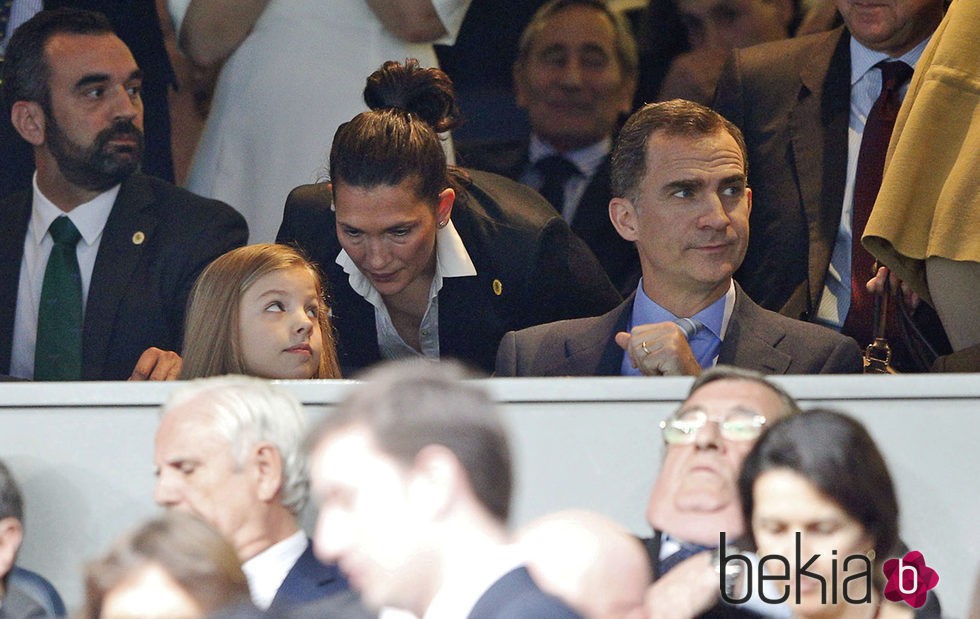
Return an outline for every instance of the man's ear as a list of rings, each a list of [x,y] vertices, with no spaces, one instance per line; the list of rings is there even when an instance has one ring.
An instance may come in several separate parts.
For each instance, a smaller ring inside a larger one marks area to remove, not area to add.
[[[32,101],[18,101],[13,104],[11,112],[11,122],[21,137],[34,146],[40,146],[45,142],[46,117],[40,105]]]
[[[23,530],[21,522],[16,518],[12,517],[8,517],[0,520],[0,578],[5,577],[13,566],[19,549],[23,540]]]
[[[257,478],[257,488],[258,498],[264,502],[269,503],[276,501],[283,489],[284,481],[283,465],[281,455],[276,447],[270,443],[264,442],[254,447],[253,455],[255,468],[254,473]]]
[[[431,519],[436,519],[449,512],[455,502],[459,499],[468,480],[458,459],[452,451],[441,445],[430,445],[423,448],[415,457],[411,471],[412,479],[410,486],[411,497],[420,510],[426,511]]]
[[[613,197],[610,201],[608,209],[610,219],[614,227],[623,239],[634,242],[638,239],[639,234],[638,229],[638,219],[635,206],[632,201],[626,198]]]

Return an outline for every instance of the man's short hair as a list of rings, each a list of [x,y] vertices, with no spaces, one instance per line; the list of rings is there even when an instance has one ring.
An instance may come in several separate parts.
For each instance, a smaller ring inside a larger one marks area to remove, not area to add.
[[[9,118],[11,107],[18,101],[31,101],[40,104],[46,115],[51,115],[51,98],[49,82],[52,71],[45,57],[45,47],[51,38],[59,34],[93,35],[114,34],[113,26],[103,14],[91,11],[67,8],[42,11],[17,28],[7,44],[0,80],[2,87],[4,109]]]
[[[710,383],[723,380],[752,382],[762,385],[778,396],[783,406],[782,415],[787,416],[800,413],[801,409],[793,397],[779,385],[767,379],[765,375],[753,370],[726,365],[717,365],[702,372],[694,381],[688,393],[688,398],[702,387]]]
[[[262,379],[238,375],[196,379],[172,393],[160,411],[161,418],[175,409],[193,402],[202,405],[208,415],[213,428],[228,441],[233,459],[239,466],[243,465],[250,450],[261,441],[271,443],[278,450],[283,469],[283,485],[281,491],[281,504],[294,514],[300,512],[308,500],[309,490],[305,451],[301,447],[307,429],[306,416],[300,403],[291,393]]]
[[[454,454],[467,476],[475,496],[488,511],[502,522],[508,519],[512,487],[512,466],[507,436],[496,404],[483,388],[462,380],[473,377],[460,364],[452,362],[435,363],[415,359],[383,364],[362,376],[365,384],[353,390],[338,406],[335,412],[324,419],[312,432],[307,444],[311,450],[329,436],[347,428],[362,427],[370,431],[377,448],[404,466],[411,467],[418,453],[428,446],[440,445]]]
[[[670,101],[647,104],[633,114],[626,122],[619,134],[611,158],[612,193],[614,197],[626,198],[635,201],[638,196],[640,185],[646,173],[646,150],[650,137],[657,132],[662,132],[669,136],[680,136],[694,138],[714,135],[720,132],[726,132],[734,138],[742,155],[744,172],[748,174],[748,158],[746,144],[742,133],[738,127],[710,108],[688,100],[675,99]]]
[[[634,78],[638,75],[639,67],[638,47],[628,21],[619,13],[612,11],[603,0],[551,0],[540,7],[534,14],[520,37],[515,65],[519,66],[526,63],[535,39],[547,26],[548,20],[556,14],[571,7],[581,6],[593,9],[607,16],[613,25],[615,36],[614,45],[618,62],[624,79]]]
[[[23,523],[23,499],[19,487],[10,471],[4,462],[0,461],[0,520],[8,518],[14,518]]]

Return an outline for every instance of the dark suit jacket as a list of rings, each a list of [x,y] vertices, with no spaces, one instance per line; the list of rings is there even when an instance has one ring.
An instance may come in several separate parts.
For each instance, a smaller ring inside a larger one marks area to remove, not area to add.
[[[719,599],[718,604],[699,616],[702,619],[752,619],[760,617],[760,615],[737,606],[726,605]],[[652,538],[644,538],[640,540],[647,552],[654,581],[660,577],[660,551],[662,539],[662,532],[656,529]]]
[[[742,129],[748,146],[749,182],[753,192],[749,249],[736,277],[752,298],[765,307],[805,321],[815,316],[840,222],[846,177],[850,91],[850,37],[842,27],[833,31],[736,50],[724,69],[716,90],[715,109]]]
[[[144,105],[144,131],[146,140],[142,168],[144,173],[173,182],[174,174],[171,147],[171,129],[168,100],[168,88],[176,83],[176,77],[167,53],[154,0],[43,0],[44,9],[67,7],[97,11],[106,15],[120,39],[130,48],[137,63],[144,73],[143,91],[141,95]],[[10,122],[9,113],[4,113],[0,119],[0,190],[0,199],[17,191],[30,189],[34,165],[32,147],[18,135]]]
[[[269,608],[270,615],[297,606],[350,590],[348,584],[335,563],[326,565],[318,561],[314,555],[312,543],[308,541],[305,551],[297,560],[280,586]]]
[[[137,173],[124,181],[104,228],[86,303],[83,331],[83,380],[123,380],[129,377],[140,354],[150,346],[177,351],[181,349],[186,300],[197,274],[216,257],[247,242],[247,227],[241,215],[223,203],[203,198],[155,178]],[[9,373],[15,312],[23,247],[31,211],[31,192],[22,192],[0,200],[0,373]],[[137,244],[133,235],[141,231],[145,239]]]
[[[714,108],[742,129],[748,149],[749,183],[754,192],[750,221],[751,235],[746,257],[735,276],[752,298],[765,308],[805,321],[815,318],[839,227],[846,180],[850,94],[850,36],[842,26],[833,31],[734,50],[719,80]],[[923,303],[915,313],[915,325],[940,355],[951,350],[933,309]],[[925,371],[931,361],[927,352],[925,363],[914,364],[911,350],[920,350],[919,340],[899,340],[900,331],[893,327],[888,334],[895,356],[895,364],[902,371]]]
[[[497,347],[504,332],[564,318],[594,315],[614,307],[621,299],[589,250],[546,201],[527,187],[490,173],[469,171],[472,180],[458,196],[451,218],[478,272],[475,277],[445,278],[439,296],[439,336],[441,357],[455,357],[490,372]],[[319,264],[330,284],[330,300],[342,370],[347,374],[380,361],[373,307],[350,287],[347,275],[335,261],[340,249],[327,185],[300,186],[289,195],[277,241],[298,244]]]
[[[288,619],[373,619],[378,614],[368,610],[361,602],[361,597],[349,589],[342,592],[331,594],[316,601],[287,609],[283,612],[268,612],[265,617],[274,617]]]
[[[542,591],[533,581],[526,567],[520,567],[509,572],[496,581],[479,599],[469,614],[467,619],[575,619],[580,616],[556,598]]]
[[[755,370],[767,374],[857,373],[862,369],[861,354],[854,340],[827,328],[790,319],[759,307],[736,284],[736,299],[726,335],[719,352],[718,363]],[[626,330],[632,310],[635,293],[616,309],[601,316],[553,323],[506,334],[501,343],[496,362],[495,376],[593,376],[620,375],[623,351],[614,340],[615,333]]]
[[[608,155],[596,171],[581,198],[571,224],[571,230],[586,243],[596,256],[617,289],[624,294],[635,287],[639,270],[639,259],[634,243],[624,240],[614,228],[609,218],[608,207],[611,196],[610,160]],[[528,139],[513,142],[474,144],[468,147],[460,147],[458,154],[462,165],[502,175],[517,181],[529,165]]]

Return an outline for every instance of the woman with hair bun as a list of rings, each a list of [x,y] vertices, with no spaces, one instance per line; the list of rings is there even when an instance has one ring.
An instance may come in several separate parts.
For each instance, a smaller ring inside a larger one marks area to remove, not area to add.
[[[593,255],[549,204],[529,188],[493,174],[449,167],[437,133],[452,129],[460,122],[451,82],[441,70],[422,68],[410,59],[404,64],[389,61],[369,77],[363,96],[370,109],[339,127],[330,152],[329,182],[302,186],[290,192],[277,241],[298,244],[323,268],[331,287],[331,304],[341,366],[345,375],[381,360],[417,355],[434,359],[454,357],[491,372],[499,342],[507,331],[562,319],[598,315],[617,305],[621,299]]]

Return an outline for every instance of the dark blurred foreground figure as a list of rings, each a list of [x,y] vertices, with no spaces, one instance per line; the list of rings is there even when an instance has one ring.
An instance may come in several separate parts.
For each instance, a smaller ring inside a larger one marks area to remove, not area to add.
[[[168,95],[169,88],[176,85],[176,78],[167,53],[154,0],[39,0],[34,3],[27,0],[13,0],[11,7],[11,20],[7,22],[6,39],[0,34],[0,59],[4,56],[5,45],[15,29],[37,10],[43,9],[50,10],[64,7],[94,11],[105,14],[117,34],[131,50],[138,65],[144,73],[141,95],[145,108],[145,150],[141,168],[144,173],[171,182],[175,181],[171,145],[171,129]],[[20,137],[7,116],[0,120],[0,184],[0,198],[17,191],[30,189],[34,163],[31,146]]]
[[[736,277],[749,295],[765,308],[796,318],[829,326],[855,338],[862,347],[873,342],[873,300],[865,285],[875,274],[872,256],[858,243],[880,185],[885,151],[896,113],[913,71],[930,37],[943,16],[943,0],[888,0],[872,5],[856,0],[835,0],[846,25],[831,31],[734,51],[718,83],[715,109],[742,129],[746,142],[754,206],[751,218],[752,235],[744,261]],[[923,339],[940,352],[949,348],[934,310],[922,303],[908,321],[890,323],[886,334],[894,352],[893,365],[903,372],[927,370],[933,356],[919,344]],[[923,332],[924,338],[915,337],[912,325]]]
[[[363,376],[365,382],[351,391],[338,408],[315,428],[309,439],[312,489],[319,511],[315,540],[316,553],[322,560],[338,562],[370,608],[389,606],[413,612],[418,617],[572,619],[578,616],[557,599],[546,594],[532,581],[519,548],[510,544],[506,524],[509,515],[513,477],[510,450],[500,414],[489,394],[467,378],[458,364],[435,365],[415,359],[385,364]]]
[[[0,619],[17,619],[65,616],[65,608],[60,596],[51,583],[38,574],[17,566],[15,562],[24,537],[24,511],[23,498],[15,480],[4,462],[0,461]]]
[[[461,165],[497,173],[531,186],[548,200],[592,250],[619,291],[633,289],[640,268],[635,247],[617,234],[609,219],[608,206],[611,197],[610,160],[613,138],[621,120],[632,111],[632,99],[636,84],[638,60],[635,41],[625,18],[609,9],[602,0],[551,0],[537,11],[523,33],[512,71],[517,104],[528,112],[532,133],[517,140],[487,141],[457,148]]]
[[[802,323],[760,308],[731,278],[745,256],[753,191],[747,186],[745,145],[738,128],[705,106],[682,99],[648,105],[632,115],[620,133],[612,158],[613,197],[608,210],[619,235],[637,245],[643,277],[633,293],[622,305],[600,316],[543,325],[504,335],[497,358],[497,376],[627,375],[696,375],[719,362],[773,374],[841,373],[859,372],[861,356],[853,340],[823,327]]]
[[[38,380],[107,380],[176,378],[180,368],[180,350],[186,298],[199,272],[213,259],[247,240],[245,221],[226,204],[204,199],[138,171],[143,155],[143,74],[130,51],[101,14],[70,9],[40,12],[18,28],[9,42],[2,67],[4,106],[20,136],[33,146],[36,173],[33,188],[0,199],[0,373]]]
[[[222,610],[236,609],[244,616],[259,614],[251,607],[248,584],[235,551],[219,533],[193,515],[172,512],[143,524],[117,541],[106,555],[90,563],[85,569],[85,606],[80,616],[86,619],[119,619],[128,617],[202,619]]]
[[[412,60],[404,65],[390,61],[369,77],[363,96],[371,109],[339,127],[330,153],[330,182],[299,187],[289,195],[277,241],[298,244],[324,271],[332,288],[329,292],[341,366],[345,375],[383,359],[417,356],[433,359],[457,358],[490,372],[500,339],[506,331],[563,318],[594,315],[612,309],[621,299],[593,255],[549,204],[527,187],[496,175],[448,167],[437,132],[451,129],[458,119],[450,80],[439,69],[424,69]]]

